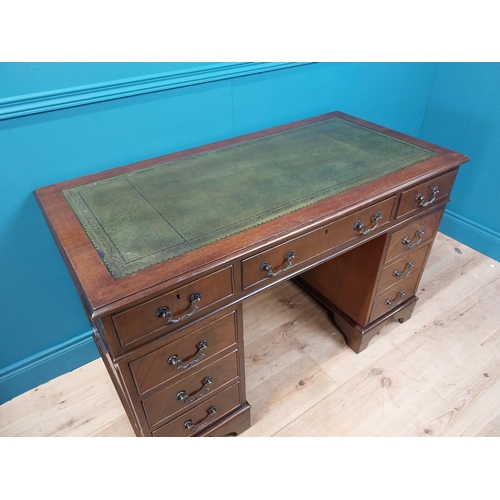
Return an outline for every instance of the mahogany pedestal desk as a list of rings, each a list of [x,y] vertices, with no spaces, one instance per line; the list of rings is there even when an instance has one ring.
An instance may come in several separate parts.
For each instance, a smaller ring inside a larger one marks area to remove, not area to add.
[[[469,160],[466,156],[338,112],[321,116],[41,188],[34,192],[72,278],[93,328],[95,341],[137,436],[218,436],[239,434],[250,426],[250,405],[246,402],[242,318],[243,299],[292,276],[326,307],[356,354],[365,348],[386,322],[408,320],[417,300],[415,294],[459,166]]]

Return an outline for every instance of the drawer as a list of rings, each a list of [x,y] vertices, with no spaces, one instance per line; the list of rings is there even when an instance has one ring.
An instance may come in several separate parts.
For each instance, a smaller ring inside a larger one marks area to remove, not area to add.
[[[129,363],[129,367],[133,377],[138,393],[141,394],[175,377],[182,376],[195,370],[211,359],[214,355],[237,343],[237,325],[236,310],[231,313],[204,326],[184,335],[183,337]]]
[[[410,278],[406,279],[403,283],[397,284],[381,294],[378,298],[375,299],[369,321],[370,322],[393,309],[406,300],[415,294],[416,289],[420,277],[420,273]]]
[[[401,229],[391,235],[385,261],[388,262],[402,254],[413,250],[418,246],[423,246],[428,242],[432,241],[436,231],[443,210],[438,210],[422,218],[416,220],[406,225]]]
[[[241,405],[239,383],[228,388],[182,415],[161,427],[152,433],[153,437],[188,437],[216,422],[229,413]]]
[[[123,347],[128,345],[148,334],[162,334],[176,326],[180,325],[199,310],[200,311],[234,294],[233,276],[232,267],[227,267],[155,298],[111,317],[113,321],[119,339]]]
[[[279,245],[242,261],[242,281],[244,289],[255,285],[260,282],[285,273],[290,269],[325,251],[355,239],[362,238],[391,222],[395,200],[394,197],[361,210],[328,225]]]
[[[397,213],[397,218],[409,215],[416,211],[421,210],[448,197],[451,191],[457,172],[455,170],[420,184],[405,191],[403,191]]]
[[[382,271],[377,289],[377,294],[399,282],[401,282],[408,277],[419,273],[423,266],[429,249],[429,245],[426,246],[411,252],[388,266]]]
[[[224,385],[237,377],[239,373],[238,368],[238,351],[234,351],[215,362],[207,366],[189,376],[164,389],[143,401],[143,405],[148,422],[152,426],[180,411],[184,411],[194,404],[205,399]]]

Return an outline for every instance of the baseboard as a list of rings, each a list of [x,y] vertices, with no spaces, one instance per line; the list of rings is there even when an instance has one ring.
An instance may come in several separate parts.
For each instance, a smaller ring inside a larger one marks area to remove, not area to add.
[[[0,99],[0,120],[100,102],[127,97],[206,83],[278,70],[311,63],[299,62],[271,62],[267,63],[247,62],[245,63],[222,63],[208,66],[204,68],[196,67],[191,70],[173,71],[134,78],[103,82],[96,84],[86,85]]]
[[[497,261],[500,261],[500,233],[494,231],[446,209],[440,225],[439,231],[480,252]]]
[[[56,377],[73,370],[99,357],[99,354],[92,338],[92,331],[88,331],[65,342],[31,356],[0,370],[0,405],[5,402]]]

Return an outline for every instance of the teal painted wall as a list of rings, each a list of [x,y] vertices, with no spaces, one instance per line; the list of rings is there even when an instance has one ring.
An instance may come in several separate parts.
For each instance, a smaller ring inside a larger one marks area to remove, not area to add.
[[[171,63],[131,64],[5,64],[0,64],[0,173],[1,177],[0,260],[2,284],[0,303],[0,403],[97,357],[86,318],[73,285],[32,194],[35,188],[78,176],[335,110],[340,110],[412,135],[419,135],[437,68],[436,64],[322,63],[279,68],[275,65],[227,69],[228,65],[187,63],[173,67]],[[153,75],[160,75],[162,90],[151,92]],[[76,90],[84,90],[85,106]],[[427,125],[424,129],[431,136],[435,132]],[[124,84],[128,94],[120,94]]]
[[[198,69],[206,67],[217,67],[217,63],[179,63],[21,63],[0,63],[1,98],[13,97],[71,88],[117,80],[130,79],[168,72],[172,72]]]
[[[437,68],[435,79],[429,98],[420,136],[424,139],[466,154],[472,159],[461,167],[452,193],[452,202],[447,209],[440,227],[442,232],[487,255],[500,262],[500,217],[498,213],[498,205],[500,198],[500,63],[440,63]]]

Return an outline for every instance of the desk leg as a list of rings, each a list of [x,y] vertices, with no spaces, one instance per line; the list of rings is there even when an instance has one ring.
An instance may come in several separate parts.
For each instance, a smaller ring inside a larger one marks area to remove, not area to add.
[[[404,322],[410,318],[418,298],[413,296],[402,304],[396,309],[390,312],[364,327],[360,326],[350,318],[338,310],[334,312],[329,308],[329,315],[332,320],[338,327],[345,337],[348,345],[355,353],[359,353],[367,347],[371,339],[380,332],[383,326],[393,321]]]
[[[358,323],[342,310],[308,281],[304,280],[303,276],[298,276],[294,280],[322,304],[326,307],[332,320],[341,331],[346,339],[347,344],[354,352],[358,353],[364,350],[368,345],[371,339],[381,331],[382,327],[390,322],[395,321],[402,323],[410,318],[418,298],[416,296],[412,296],[401,304],[374,321],[363,326]]]
[[[209,437],[226,437],[237,436],[241,434],[251,426],[250,414],[251,408],[248,402],[236,410],[223,420],[201,432],[198,436]]]

